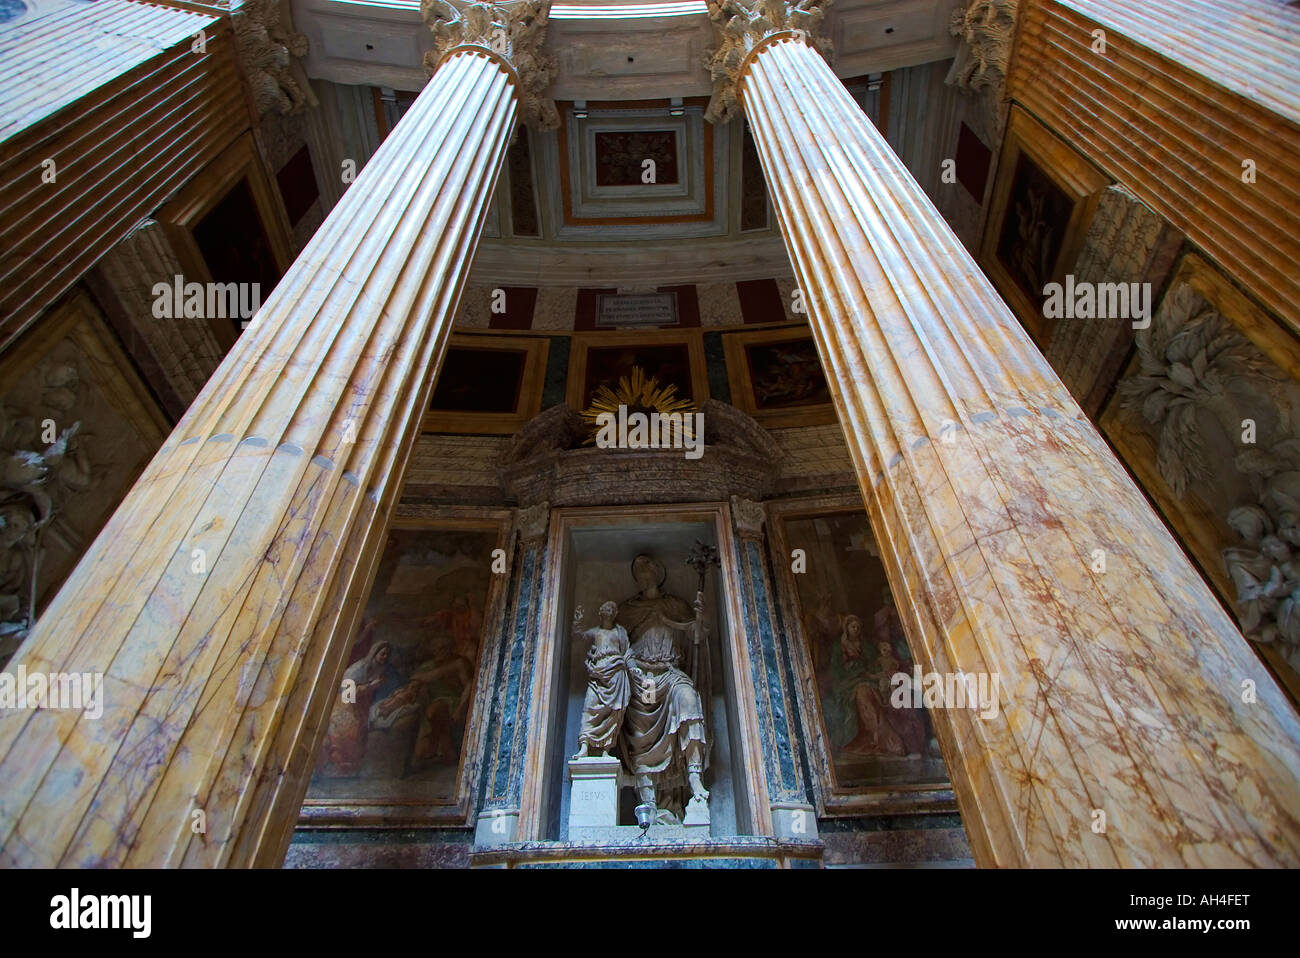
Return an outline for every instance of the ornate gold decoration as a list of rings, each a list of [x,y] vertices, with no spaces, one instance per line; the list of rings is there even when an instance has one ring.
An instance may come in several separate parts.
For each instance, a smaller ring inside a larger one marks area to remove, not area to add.
[[[620,377],[617,387],[612,389],[607,385],[601,385],[596,391],[589,406],[579,414],[591,431],[583,445],[594,444],[599,416],[606,413],[618,416],[620,407],[626,407],[627,415],[638,412],[648,415],[655,412],[661,415],[694,413],[696,408],[692,401],[677,396],[677,386],[672,384],[660,386],[657,377],[649,376],[639,367],[634,366],[630,376]]]

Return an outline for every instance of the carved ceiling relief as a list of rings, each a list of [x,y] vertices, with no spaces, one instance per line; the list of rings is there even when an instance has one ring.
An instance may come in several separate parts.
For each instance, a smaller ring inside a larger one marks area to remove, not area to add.
[[[1224,526],[1241,538],[1236,544],[1223,543],[1222,558],[1231,579],[1239,622],[1244,633],[1259,643],[1276,643],[1288,665],[1300,672],[1300,430],[1300,383],[1291,380],[1252,342],[1189,284],[1177,284],[1164,300],[1150,327],[1137,333],[1139,367],[1119,385],[1118,396],[1123,407],[1138,412],[1157,439],[1156,467],[1178,500],[1190,493],[1206,503]]]

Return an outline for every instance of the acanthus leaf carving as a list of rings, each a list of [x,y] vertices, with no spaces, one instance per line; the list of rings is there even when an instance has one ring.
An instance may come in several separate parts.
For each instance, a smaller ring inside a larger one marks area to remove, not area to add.
[[[950,85],[977,92],[1000,91],[1008,70],[1018,15],[1019,0],[971,0],[968,7],[953,11],[950,32],[962,42],[946,81]]]
[[[1239,543],[1222,550],[1222,557],[1236,593],[1234,598],[1241,631],[1258,643],[1277,643],[1288,665],[1300,672],[1300,439],[1277,393],[1286,377],[1265,355],[1188,284],[1176,286],[1165,298],[1150,327],[1137,335],[1139,370],[1119,384],[1119,398],[1125,408],[1135,408],[1157,431],[1157,469],[1176,497],[1182,498],[1190,486],[1211,487],[1221,475],[1223,464],[1210,461],[1204,430],[1216,428],[1231,436],[1252,412],[1271,407],[1280,431],[1267,448],[1245,448],[1231,459],[1236,472],[1248,480],[1252,499],[1228,510],[1223,521],[1239,536]]]
[[[829,61],[832,54],[831,41],[820,31],[826,10],[834,0],[802,0],[792,3],[781,0],[760,0],[751,6],[739,0],[706,0],[710,18],[714,22],[718,44],[704,61],[713,78],[714,90],[705,115],[711,123],[726,123],[739,109],[738,87],[741,69],[748,55],[771,35],[786,32],[794,32]]]
[[[447,54],[458,47],[475,46],[489,50],[510,62],[519,77],[520,112],[525,122],[533,128],[544,131],[559,128],[559,118],[554,101],[545,94],[556,73],[555,59],[541,51],[547,34],[549,0],[526,0],[507,6],[486,1],[457,5],[445,0],[421,0],[421,15],[434,37],[434,49],[425,55],[425,66],[432,75]]]

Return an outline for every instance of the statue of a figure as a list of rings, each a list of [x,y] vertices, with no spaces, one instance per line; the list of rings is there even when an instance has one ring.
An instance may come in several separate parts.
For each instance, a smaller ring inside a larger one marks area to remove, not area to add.
[[[583,708],[582,723],[579,735],[580,748],[573,758],[583,758],[593,753],[600,755],[608,754],[616,745],[630,696],[629,671],[637,668],[630,655],[629,638],[623,626],[614,624],[619,605],[608,600],[599,607],[600,626],[581,632],[582,608],[576,609],[573,622],[574,636],[591,642],[586,658],[588,681]]]
[[[660,822],[680,822],[687,800],[706,804],[709,796],[701,780],[710,756],[704,699],[689,675],[680,666],[684,664],[698,674],[707,675],[707,663],[700,669],[700,657],[707,655],[703,632],[703,594],[698,593],[693,607],[678,597],[659,591],[666,577],[664,565],[650,555],[641,554],[632,563],[632,574],[641,591],[619,605],[617,618],[632,640],[631,651],[638,669],[632,673],[633,687],[623,724],[625,756],[641,802],[656,806]]]

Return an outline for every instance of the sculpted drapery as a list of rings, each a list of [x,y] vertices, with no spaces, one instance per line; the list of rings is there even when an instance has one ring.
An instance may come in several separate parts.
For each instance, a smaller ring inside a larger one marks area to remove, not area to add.
[[[688,799],[707,804],[708,794],[701,779],[710,757],[705,705],[691,677],[680,667],[689,661],[697,631],[697,616],[702,610],[702,596],[697,597],[694,609],[682,599],[659,591],[667,575],[662,564],[649,555],[640,555],[634,560],[632,572],[640,591],[619,605],[617,623],[626,629],[639,672],[633,673],[633,688],[621,731],[624,754],[642,802],[656,805],[661,821],[681,820]]]

